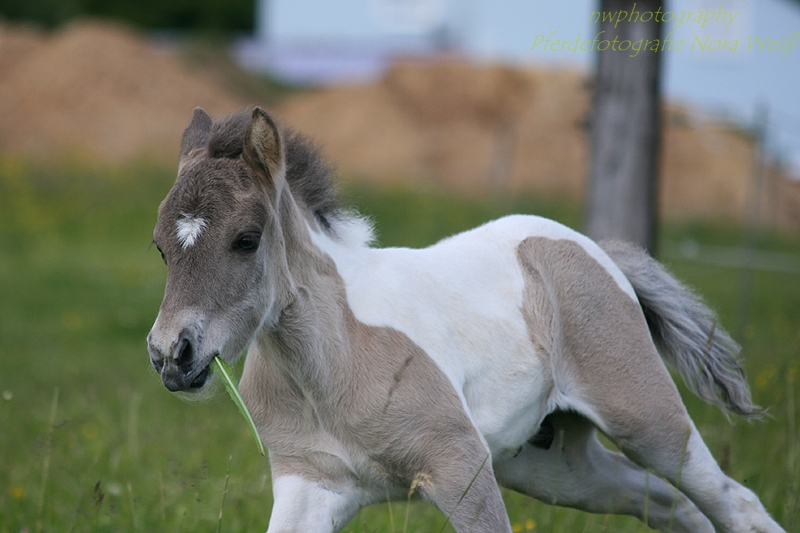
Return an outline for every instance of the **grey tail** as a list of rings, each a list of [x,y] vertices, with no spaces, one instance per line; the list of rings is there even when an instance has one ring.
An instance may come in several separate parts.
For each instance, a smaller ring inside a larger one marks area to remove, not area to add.
[[[738,355],[741,348],[718,323],[715,313],[704,304],[702,300],[668,273],[663,266],[634,244],[617,241],[604,241],[599,244],[623,272],[632,285],[641,305],[654,342],[663,360],[680,374],[688,387],[704,401],[719,406],[726,414],[733,413],[748,418],[760,418],[765,412],[752,402],[750,391]]]

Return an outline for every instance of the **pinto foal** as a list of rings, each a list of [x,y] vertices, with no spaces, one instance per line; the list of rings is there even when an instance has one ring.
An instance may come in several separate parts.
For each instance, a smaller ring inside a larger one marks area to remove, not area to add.
[[[168,390],[197,392],[207,386],[210,360],[217,354],[230,363],[247,349],[241,392],[269,451],[275,501],[268,532],[329,533],[342,529],[361,506],[388,499],[404,499],[411,488],[447,515],[457,532],[511,532],[498,484],[547,502],[595,512],[633,514],[657,530],[677,532],[775,533],[783,531],[767,514],[755,494],[722,473],[687,414],[664,362],[676,368],[696,394],[728,411],[745,416],[758,415],[736,357],[738,349],[707,308],[643,252],[623,243],[597,243],[555,222],[535,216],[509,216],[422,249],[371,248],[371,226],[336,202],[331,172],[309,141],[277,124],[259,107],[215,120],[198,108],[183,135],[178,179],[161,206],[153,238],[169,268],[163,304],[147,341],[151,360]],[[607,451],[595,437],[599,428],[624,454]]]

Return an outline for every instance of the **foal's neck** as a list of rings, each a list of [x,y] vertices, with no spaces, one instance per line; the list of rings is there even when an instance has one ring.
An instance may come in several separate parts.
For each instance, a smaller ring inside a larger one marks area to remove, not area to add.
[[[350,352],[346,323],[347,305],[344,283],[331,257],[317,247],[312,238],[310,225],[291,196],[286,193],[280,204],[280,219],[287,268],[288,297],[277,313],[274,327],[267,333],[267,337],[259,336],[259,341],[266,350],[261,353],[277,352],[283,366],[298,384],[327,382],[345,362]]]

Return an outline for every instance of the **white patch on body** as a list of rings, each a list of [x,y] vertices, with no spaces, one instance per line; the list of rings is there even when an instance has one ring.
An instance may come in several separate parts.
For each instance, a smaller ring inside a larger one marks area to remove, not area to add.
[[[371,326],[393,328],[405,334],[429,355],[452,383],[469,416],[495,458],[516,449],[529,438],[552,407],[553,376],[549,360],[533,347],[522,311],[525,281],[517,255],[518,245],[528,237],[546,237],[554,240],[565,239],[578,243],[593,258],[607,270],[621,290],[637,301],[632,285],[609,257],[590,239],[552,220],[534,216],[517,215],[506,217],[444,240],[425,249],[393,248],[354,248],[344,246],[319,233],[311,232],[315,244],[332,258],[345,282],[348,303],[357,320]]]
[[[194,245],[206,226],[206,221],[202,218],[184,213],[182,213],[181,217],[176,223],[176,236],[183,249],[185,250]]]

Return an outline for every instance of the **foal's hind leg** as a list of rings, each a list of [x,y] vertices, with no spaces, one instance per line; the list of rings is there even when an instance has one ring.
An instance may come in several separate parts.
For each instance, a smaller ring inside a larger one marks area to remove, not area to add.
[[[713,533],[714,529],[708,519],[684,496],[656,476],[650,474],[621,454],[612,452],[603,447],[597,439],[595,427],[584,417],[575,413],[557,412],[548,416],[543,427],[552,428],[552,439],[546,442],[530,442],[525,444],[516,456],[495,464],[495,472],[501,484],[547,503],[570,507],[594,513],[610,513],[636,516],[654,529],[676,533]]]
[[[653,346],[642,321],[641,328],[626,329],[618,324],[617,330],[625,340],[624,344],[606,339],[605,351],[597,364],[582,360],[583,369],[573,374],[572,397],[579,409],[609,436],[629,458],[670,482],[689,498],[713,523],[718,533],[778,533],[784,531],[768,515],[755,495],[722,472],[688,416],[676,388]]]
[[[527,276],[524,311],[533,342],[550,355],[555,383],[551,399],[560,409],[576,411],[590,420],[616,443],[628,457],[680,489],[714,525],[718,533],[777,533],[783,531],[767,514],[754,494],[722,473],[688,417],[677,390],[655,347],[640,305],[615,281],[610,273],[574,242],[537,239],[525,240],[518,248],[519,261]]]

